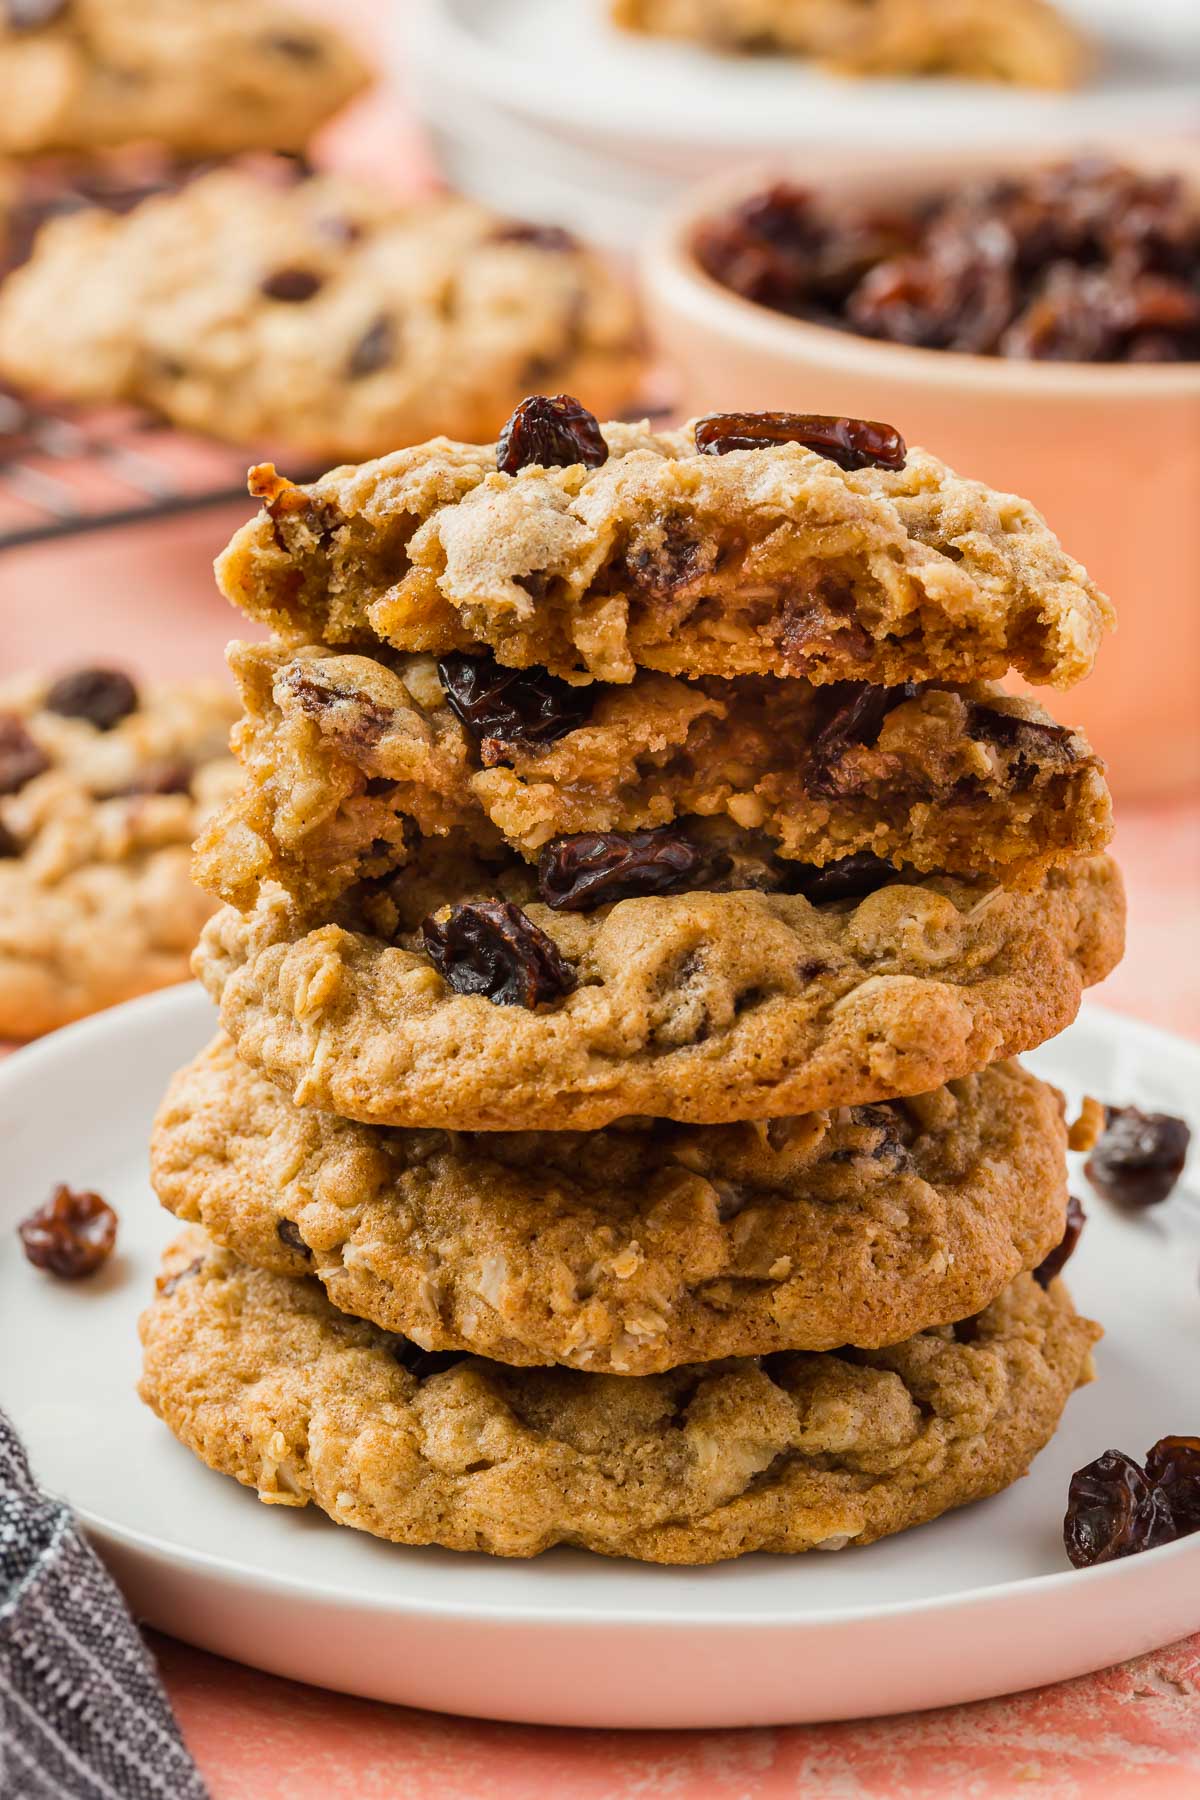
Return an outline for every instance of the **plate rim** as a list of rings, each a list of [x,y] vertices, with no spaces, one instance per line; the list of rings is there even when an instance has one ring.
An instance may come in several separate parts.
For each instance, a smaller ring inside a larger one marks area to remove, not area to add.
[[[472,99],[578,141],[619,140],[628,150],[690,147],[703,132],[700,119],[691,132],[680,130],[678,113],[639,115],[634,132],[627,110],[614,105],[611,115],[595,97],[582,102],[552,93],[532,106],[514,78],[511,62],[480,32],[463,10],[479,0],[412,0],[397,24],[412,79],[407,84],[418,100],[426,72],[442,92],[454,93],[469,106]],[[1188,88],[1144,82],[1129,92],[1114,94],[1103,86],[1067,92],[1026,88],[1018,93],[1015,114],[1011,90],[987,91],[987,85],[964,80],[948,82],[930,92],[927,83],[910,96],[906,85],[900,88],[904,98],[920,98],[920,111],[953,117],[954,104],[980,103],[987,120],[979,135],[1002,146],[1034,130],[1049,143],[1102,129],[1102,114],[1116,108],[1128,127],[1153,116],[1156,129],[1165,129],[1163,117],[1178,118],[1177,129],[1195,122],[1195,97]],[[777,122],[769,115],[765,126],[756,122],[751,107],[748,121],[731,130],[728,116],[722,119],[715,141],[710,120],[705,131],[727,154],[743,155],[787,146],[806,147],[811,141],[795,130],[781,139]],[[837,107],[846,98],[838,79],[806,67],[802,72],[805,83],[817,79],[815,90],[803,89],[803,99]],[[703,46],[651,44],[652,51],[712,55]],[[435,81],[439,70],[453,68],[454,81],[447,90]],[[899,81],[878,83],[895,94]],[[586,0],[594,14],[601,0]]]

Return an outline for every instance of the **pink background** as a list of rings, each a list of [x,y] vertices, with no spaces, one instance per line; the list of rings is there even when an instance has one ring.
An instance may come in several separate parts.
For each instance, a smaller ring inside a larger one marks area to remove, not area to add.
[[[184,1731],[217,1800],[315,1800],[403,1796],[403,1800],[521,1800],[554,1793],[585,1800],[637,1794],[671,1795],[672,1800],[760,1800],[817,1795],[857,1800],[913,1800],[966,1795],[985,1800],[1027,1792],[1055,1800],[1101,1800],[1134,1794],[1159,1800],[1200,1794],[1200,1636],[1104,1674],[1007,1699],[896,1719],[814,1727],[684,1734],[573,1732],[435,1717],[319,1692],[246,1670],[161,1638],[153,1641]],[[242,627],[211,587],[210,559],[247,512],[241,505],[177,522],[6,553],[0,563],[0,670],[115,660],[144,675],[220,671],[223,644]],[[1200,993],[1196,981],[1196,899],[1200,891],[1200,801],[1121,812],[1116,849],[1126,872],[1131,904],[1130,953],[1099,996],[1108,1005],[1189,1034],[1200,1034]],[[331,134],[330,154],[379,178],[381,162],[404,183],[425,179],[429,164],[394,103],[378,95]],[[340,0],[340,17],[377,18],[372,0]]]

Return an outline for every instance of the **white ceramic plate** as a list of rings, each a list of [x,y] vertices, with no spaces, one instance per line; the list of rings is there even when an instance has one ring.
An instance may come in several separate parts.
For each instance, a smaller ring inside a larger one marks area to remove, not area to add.
[[[1151,1649],[1200,1628],[1200,1537],[1090,1572],[1066,1566],[1059,1530],[1070,1471],[1112,1444],[1140,1455],[1162,1433],[1200,1431],[1200,1209],[1193,1175],[1157,1213],[1126,1219],[1097,1199],[1070,1277],[1079,1304],[1107,1324],[1096,1383],[1072,1399],[1063,1428],[1026,1478],[1006,1494],[875,1546],[826,1557],[753,1558],[698,1571],[655,1568],[558,1551],[528,1564],[397,1548],[332,1525],[313,1510],[273,1509],[192,1458],[136,1399],[136,1321],[173,1222],[157,1209],[146,1180],[146,1140],[166,1078],[212,1031],[212,1010],[196,988],[181,988],[117,1009],[22,1051],[0,1068],[0,1403],[16,1419],[41,1478],[75,1505],[143,1618],[180,1638],[283,1675],[390,1701],[483,1716],[576,1726],[717,1726],[833,1719],[959,1702],[1063,1678]],[[1185,1112],[1200,1089],[1200,1048],[1096,1009],[1030,1062],[1069,1091]],[[69,1286],[33,1271],[22,1258],[12,1227],[59,1180],[100,1189],[121,1213],[120,1253],[93,1282]]]
[[[1132,9],[1126,0],[1056,0],[1083,23],[1100,47],[1100,65],[1091,83],[1068,95],[951,79],[847,81],[796,59],[736,57],[617,30],[608,23],[607,0],[411,0],[397,15],[403,29],[399,72],[452,180],[492,205],[538,217],[557,217],[611,243],[632,244],[679,185],[724,168],[735,158],[805,150],[815,170],[860,150],[1080,141],[1127,131],[1184,132],[1200,127],[1200,10],[1193,0],[1165,0]]]

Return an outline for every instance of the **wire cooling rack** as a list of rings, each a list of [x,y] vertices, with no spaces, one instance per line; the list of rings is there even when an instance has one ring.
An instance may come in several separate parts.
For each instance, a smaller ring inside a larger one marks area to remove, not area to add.
[[[0,550],[129,523],[145,522],[245,499],[247,452],[176,432],[134,413],[105,411],[76,417],[29,407],[12,395],[0,392]]]

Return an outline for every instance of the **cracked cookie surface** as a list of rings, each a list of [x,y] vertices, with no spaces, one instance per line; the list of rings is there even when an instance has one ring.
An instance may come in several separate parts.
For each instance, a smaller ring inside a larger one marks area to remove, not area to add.
[[[78,402],[127,402],[151,409],[178,424],[243,444],[267,443],[313,457],[364,457],[446,431],[469,437],[497,432],[515,403],[539,381],[572,386],[605,410],[629,404],[642,370],[632,301],[601,260],[569,237],[505,220],[465,200],[445,197],[411,205],[336,174],[311,177],[282,189],[243,171],[209,173],[120,217],[94,209],[51,222],[39,235],[30,262],[5,286],[0,305],[0,367],[20,386]]]
[[[529,861],[565,835],[681,826],[719,843],[724,855],[759,855],[768,882],[774,857],[821,865],[864,851],[917,870],[992,876],[1030,886],[1049,865],[1103,849],[1110,835],[1110,804],[1101,766],[1083,736],[1059,726],[1038,706],[991,687],[875,690],[862,683],[824,688],[766,678],[692,683],[646,671],[627,686],[592,685],[549,700],[579,706],[578,720],[552,721],[553,741],[497,736],[462,724],[446,694],[453,667],[419,655],[380,659],[247,643],[230,649],[246,710],[233,741],[249,781],[198,844],[197,878],[211,891],[238,905],[251,904],[262,881],[274,879],[305,900],[335,894],[358,879],[384,876],[409,860],[414,830],[433,836],[460,829],[484,845],[503,843]],[[454,661],[502,673],[488,657]]]
[[[0,153],[23,156],[46,151],[90,150],[150,140],[194,156],[230,154],[249,149],[300,151],[316,129],[367,83],[367,68],[341,35],[284,0],[257,0],[249,7],[236,0],[38,0],[35,5],[12,4],[0,19]]]
[[[611,0],[612,17],[619,25],[653,34],[700,42],[717,49],[790,54],[818,58],[842,72],[860,75],[942,75],[1056,89],[1077,85],[1091,60],[1083,34],[1046,0],[867,0],[737,0]]]
[[[151,1148],[151,1180],[164,1206],[248,1263],[278,1274],[317,1277],[336,1306],[435,1350],[467,1350],[514,1365],[551,1363],[636,1376],[726,1356],[884,1344],[975,1313],[1021,1272],[1037,1266],[1064,1235],[1066,1134],[1061,1096],[1014,1064],[1002,1064],[914,1100],[707,1129],[634,1119],[595,1133],[453,1133],[373,1129],[292,1105],[270,1081],[242,1066],[227,1039],[219,1039],[174,1078],[156,1121]]]
[[[109,726],[55,711],[52,685],[32,676],[0,687],[0,1037],[29,1038],[146,991],[188,979],[190,953],[214,903],[192,882],[190,845],[201,825],[236,789],[239,774],[225,747],[237,707],[232,695],[215,683],[148,686],[117,697],[132,708]]]
[[[1061,1281],[1046,1291],[1023,1275],[975,1320],[965,1343],[948,1326],[886,1349],[723,1361],[635,1379],[560,1369],[517,1370],[472,1357],[423,1375],[415,1346],[335,1311],[317,1284],[249,1269],[193,1231],[168,1252],[157,1296],[142,1317],[142,1397],[195,1455],[277,1504],[316,1505],[338,1522],[395,1541],[526,1558],[559,1543],[665,1563],[709,1563],[756,1550],[793,1552],[866,1543],[1002,1489],[1024,1472],[1052,1434],[1074,1387],[1089,1378],[1097,1327],[1076,1314]]]
[[[1088,674],[1113,609],[1028,502],[958,477],[928,451],[909,450],[905,468],[849,470],[796,442],[717,455],[697,453],[692,426],[656,436],[645,426],[605,425],[603,464],[497,471],[495,447],[437,440],[297,487],[266,466],[252,472],[252,490],[267,503],[217,560],[218,583],[232,603],[296,641],[445,652],[487,644],[506,665],[544,667],[558,675],[628,683],[639,665],[682,676],[762,674],[876,682],[997,679],[1011,666],[1034,681],[1064,687]]]
[[[480,993],[454,992],[414,937],[400,943],[375,933],[385,925],[405,939],[396,913],[343,911],[343,924],[317,922],[273,888],[247,917],[225,907],[206,927],[194,963],[241,1055],[305,1103],[365,1122],[472,1129],[593,1129],[634,1113],[702,1123],[771,1116],[922,1092],[1043,1041],[1072,1022],[1083,988],[1109,973],[1122,952],[1124,904],[1118,871],[1103,855],[1055,869],[1029,893],[937,877],[891,883],[861,899],[815,905],[802,896],[743,891],[634,897],[581,916],[530,903],[526,913],[573,978],[574,989],[549,1006],[494,1005]],[[432,893],[399,894],[415,910],[450,898],[441,874]]]

